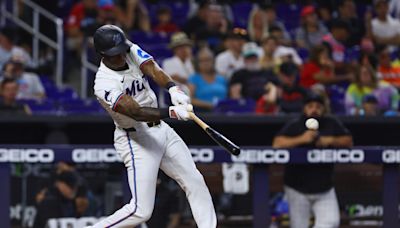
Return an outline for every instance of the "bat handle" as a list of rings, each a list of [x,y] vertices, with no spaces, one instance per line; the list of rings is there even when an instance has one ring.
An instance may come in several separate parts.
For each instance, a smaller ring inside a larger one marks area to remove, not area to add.
[[[204,130],[209,127],[207,124],[198,117],[196,115],[194,112],[188,112],[191,119],[194,121]]]

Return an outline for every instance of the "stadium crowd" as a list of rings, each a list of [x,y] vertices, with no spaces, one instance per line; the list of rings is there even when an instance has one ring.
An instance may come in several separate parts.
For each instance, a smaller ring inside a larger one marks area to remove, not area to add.
[[[400,43],[400,29],[399,11],[395,1],[377,0],[372,2],[351,0],[329,1],[195,1],[175,1],[170,4],[166,1],[116,0],[90,0],[74,1],[70,0],[57,4],[40,1],[36,2],[64,19],[66,56],[64,81],[68,84],[79,79],[77,71],[83,43],[100,25],[111,23],[123,28],[131,40],[153,55],[163,68],[191,97],[197,111],[224,113],[229,112],[241,112],[274,115],[300,112],[305,97],[312,93],[323,96],[329,111],[335,114],[392,116],[398,114],[400,79],[400,62],[397,48]],[[102,113],[96,102],[81,99],[72,88],[58,88],[54,85],[52,76],[52,53],[42,47],[39,61],[32,61],[30,42],[26,35],[10,24],[0,29],[0,62],[2,83],[1,89],[11,80],[17,81],[16,102],[7,102],[6,90],[2,89],[0,110],[8,112],[21,109],[20,103],[28,106],[33,110],[25,113]],[[92,60],[97,64],[100,59],[92,51]],[[21,9],[21,17],[26,19],[28,13]]]

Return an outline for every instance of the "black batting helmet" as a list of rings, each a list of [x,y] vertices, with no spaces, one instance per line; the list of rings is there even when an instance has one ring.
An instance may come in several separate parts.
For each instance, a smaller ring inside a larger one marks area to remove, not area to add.
[[[123,31],[118,27],[114,25],[104,25],[99,28],[96,31],[93,38],[94,40],[94,44],[96,51],[102,55],[109,56],[114,56],[120,54],[125,53],[129,50],[131,46],[131,42],[127,40]]]

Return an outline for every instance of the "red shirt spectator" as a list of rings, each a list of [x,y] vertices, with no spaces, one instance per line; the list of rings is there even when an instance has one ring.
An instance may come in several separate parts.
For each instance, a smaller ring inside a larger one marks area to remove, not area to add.
[[[97,12],[97,1],[95,0],[83,0],[83,1],[76,4],[73,7],[68,18],[66,25],[67,30],[78,29],[81,27],[81,23],[84,18],[85,18],[87,11],[92,11]]]

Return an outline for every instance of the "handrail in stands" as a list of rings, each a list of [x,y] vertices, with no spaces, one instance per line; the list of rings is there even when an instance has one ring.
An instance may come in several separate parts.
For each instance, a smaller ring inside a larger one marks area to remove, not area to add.
[[[32,48],[33,58],[33,62],[37,65],[39,58],[39,40],[46,44],[50,47],[56,50],[57,54],[56,61],[56,74],[55,80],[58,87],[62,87],[63,83],[62,77],[63,71],[63,58],[64,54],[63,45],[64,41],[63,20],[43,8],[30,0],[21,0],[20,2],[32,9],[33,17],[33,26],[20,19],[17,13],[18,12],[18,1],[13,1],[12,12],[8,11],[6,5],[6,1],[1,1],[0,10],[0,19],[1,25],[4,25],[7,19],[11,21],[26,31],[33,35]],[[40,27],[40,16],[44,16],[54,23],[56,27],[57,40],[53,40],[39,31]]]
[[[81,54],[81,89],[80,94],[81,98],[87,98],[88,94],[88,70],[92,71],[93,72],[97,72],[97,70],[98,66],[97,66],[88,60],[87,52],[88,50],[88,39],[85,39],[83,43],[83,46]]]

